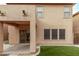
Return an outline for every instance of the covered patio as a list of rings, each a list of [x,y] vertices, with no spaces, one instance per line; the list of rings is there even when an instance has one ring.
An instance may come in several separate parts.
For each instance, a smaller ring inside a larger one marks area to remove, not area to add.
[[[20,53],[20,54],[29,54],[29,53],[33,53],[36,52],[36,25],[34,21],[2,21],[0,22],[0,54],[13,54],[14,56],[15,54],[19,54]],[[9,34],[7,34],[9,37],[8,37],[8,44],[6,44],[4,43],[4,29],[3,29],[3,24],[8,24],[9,26],[8,26],[8,32],[11,32]],[[24,31],[26,28],[27,32],[29,32],[29,37],[28,40],[26,39],[26,34],[25,31]],[[20,31],[23,31],[22,34],[21,33]],[[11,28],[11,26],[14,27],[14,28]],[[25,35],[25,37],[23,37]],[[14,29],[14,28],[16,28]],[[24,33],[24,34],[23,33]],[[21,34],[21,35],[20,34]],[[22,36],[22,37],[21,37]],[[24,41],[23,41],[24,40]]]

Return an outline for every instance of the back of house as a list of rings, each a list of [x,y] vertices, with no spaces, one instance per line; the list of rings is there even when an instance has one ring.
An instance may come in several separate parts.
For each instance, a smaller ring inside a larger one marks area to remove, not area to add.
[[[17,44],[25,44],[28,43],[30,48],[30,52],[35,52],[36,50],[37,45],[41,45],[42,46],[43,45],[47,46],[47,45],[73,45],[73,20],[72,20],[72,8],[74,4],[73,3],[7,3],[7,5],[2,5],[0,6],[0,36],[1,38],[0,38],[0,51],[3,51],[3,45],[2,44],[3,44],[3,36],[2,35],[4,35],[4,34],[2,34],[5,31],[6,33],[5,33],[5,36],[4,37],[6,37],[8,40],[9,41],[9,44],[14,44],[17,45]],[[7,28],[4,28],[4,31],[2,30],[4,26]],[[5,23],[7,26],[5,26]],[[6,35],[8,35],[8,37]],[[4,26],[1,25],[4,25]],[[9,29],[7,30],[7,29]],[[7,33],[8,32],[8,34]],[[7,31],[7,32],[6,32]],[[6,40],[6,39],[5,40]]]

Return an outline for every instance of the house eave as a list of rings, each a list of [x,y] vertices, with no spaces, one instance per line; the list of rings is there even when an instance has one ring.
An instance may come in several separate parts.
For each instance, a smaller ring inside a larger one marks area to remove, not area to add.
[[[5,3],[8,5],[74,5],[76,3]]]

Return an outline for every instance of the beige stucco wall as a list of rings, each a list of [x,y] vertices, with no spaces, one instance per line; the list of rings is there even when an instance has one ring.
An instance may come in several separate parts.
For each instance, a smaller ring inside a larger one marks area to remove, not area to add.
[[[36,40],[37,44],[46,45],[57,45],[61,44],[59,45],[66,44],[73,44],[73,31],[72,27],[73,29],[73,24],[72,17],[69,19],[64,19],[64,5],[42,5],[44,8],[44,17],[39,19],[36,19],[36,12],[35,14],[36,9],[35,11],[36,6],[34,5],[2,5],[4,6],[0,6],[1,9],[7,12],[5,12],[6,14],[6,16],[2,17],[0,15],[0,21],[29,21],[34,23],[32,23],[31,24],[35,23],[34,24],[38,23],[37,24],[37,31],[35,35],[33,36],[32,37],[33,34],[35,32],[35,28],[34,30],[35,26],[36,25],[31,25],[31,27],[33,27],[30,32],[31,32],[33,33],[30,34],[31,36],[31,40],[32,40],[33,37],[35,40],[35,36],[36,38]],[[44,28],[57,29],[65,29],[66,31],[66,39],[64,40],[44,40]],[[14,35],[16,31],[17,32],[19,31],[14,29],[15,28],[10,28],[9,31],[11,35],[10,35],[9,39],[13,39],[12,41],[9,41],[14,43],[16,41],[17,42],[18,42],[18,38],[19,39],[17,35],[18,35],[20,34]],[[26,11],[28,15],[27,17],[23,17],[21,12],[23,11],[21,10],[26,10]],[[70,4],[69,6],[72,12],[72,7]],[[35,42],[35,41],[34,39],[33,43],[31,42],[31,45]],[[16,39],[17,38],[17,41],[15,40],[14,39]],[[34,31],[34,32],[33,32],[31,31]],[[34,46],[32,46],[30,46],[32,47]],[[36,20],[38,21],[35,21]]]
[[[73,29],[74,33],[79,33],[79,14],[73,17]]]
[[[3,49],[3,38],[4,40],[3,33],[3,25],[4,24],[0,23],[0,53],[2,53]]]
[[[30,21],[31,19],[36,20],[34,19],[35,15],[35,5],[0,5],[0,10],[5,13],[6,16],[2,17],[1,15],[0,17],[0,21]],[[22,10],[25,10],[28,16],[24,17],[22,13]]]
[[[37,20],[37,43],[41,44],[42,45],[64,45],[73,44],[73,26],[72,17],[69,19],[64,19],[64,5],[43,5],[44,9],[44,17]],[[66,39],[64,40],[51,40],[53,39],[49,40],[44,40],[44,30],[45,28],[50,29],[65,29],[66,31]],[[71,10],[72,12],[72,6],[69,6]]]

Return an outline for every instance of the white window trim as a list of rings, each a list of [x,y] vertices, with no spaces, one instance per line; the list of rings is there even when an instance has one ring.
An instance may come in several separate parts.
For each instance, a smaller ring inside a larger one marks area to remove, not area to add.
[[[59,28],[58,30],[58,37],[57,35],[58,39],[59,40],[60,40],[59,37]]]
[[[52,29],[50,29],[50,40],[52,40]]]

